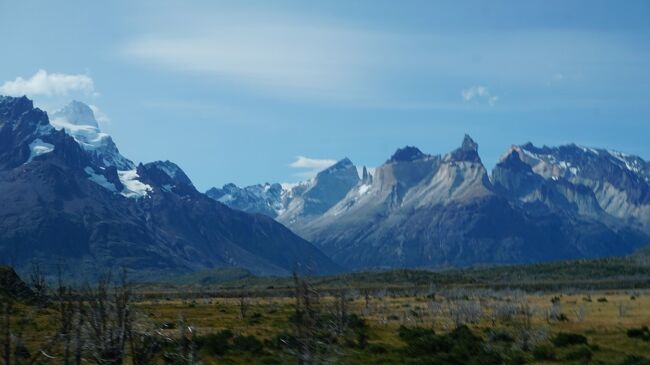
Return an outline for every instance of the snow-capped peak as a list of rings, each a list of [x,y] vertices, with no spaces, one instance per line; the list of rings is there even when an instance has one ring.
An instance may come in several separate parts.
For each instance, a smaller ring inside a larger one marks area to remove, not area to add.
[[[135,167],[134,163],[121,155],[112,139],[108,134],[101,132],[92,110],[88,105],[78,101],[73,101],[60,110],[53,113],[50,117],[50,124],[59,130],[63,130],[69,135],[73,137],[77,142],[89,155],[94,162],[103,167],[115,166],[119,170],[133,170]]]
[[[54,124],[57,119],[62,122],[74,125],[92,127],[99,130],[99,126],[95,118],[94,112],[92,110],[86,103],[74,100],[60,110],[52,114],[51,119],[51,123]]]

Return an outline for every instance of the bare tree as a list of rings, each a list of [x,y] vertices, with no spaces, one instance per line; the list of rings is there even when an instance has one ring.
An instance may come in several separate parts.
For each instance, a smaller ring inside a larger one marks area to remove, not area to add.
[[[333,326],[335,333],[340,336],[340,335],[344,334],[347,329],[348,321],[348,301],[347,294],[345,289],[338,289],[334,295]]]
[[[30,275],[30,284],[31,288],[34,293],[36,302],[40,305],[44,305],[47,299],[48,286],[44,275],[40,267],[39,263],[35,261],[32,264]]]
[[[130,306],[131,292],[126,279],[127,274],[123,273],[120,284],[113,287],[113,293],[111,293],[111,275],[107,274],[100,278],[95,288],[88,286],[85,291],[88,298],[86,313],[86,320],[88,328],[86,348],[91,361],[99,365],[120,365],[124,362],[125,348],[131,324],[131,315]]]
[[[196,339],[196,329],[187,323],[184,317],[181,316],[178,322],[178,335],[176,339],[166,339],[169,341],[175,342],[176,346],[175,350],[164,354],[165,363],[171,365],[197,365],[201,363],[198,360],[196,350],[197,350]]]
[[[246,319],[248,312],[249,309],[251,305],[251,299],[248,293],[244,291],[239,292],[238,305],[240,316],[242,320]]]
[[[583,322],[586,317],[586,309],[584,305],[582,304],[578,306],[578,307],[575,311],[576,318],[578,322]]]

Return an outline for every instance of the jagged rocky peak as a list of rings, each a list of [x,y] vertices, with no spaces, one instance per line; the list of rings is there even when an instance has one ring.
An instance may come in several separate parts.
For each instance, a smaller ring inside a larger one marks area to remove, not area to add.
[[[345,157],[344,158],[340,160],[331,166],[320,172],[319,174],[323,173],[330,174],[339,172],[345,170],[349,169],[353,169],[356,167],[355,166],[349,158]]]
[[[190,179],[180,167],[171,161],[156,161],[138,165],[137,172],[143,182],[157,187],[168,192],[173,191],[180,194],[187,194],[197,191]]]
[[[349,158],[345,157],[337,162],[333,165],[325,169],[317,174],[314,180],[314,184],[312,185],[312,189],[317,187],[319,184],[327,183],[336,180],[344,180],[350,182],[350,184],[356,184],[359,180],[358,172],[356,167]]]
[[[366,167],[367,166],[363,166],[362,172],[361,183],[364,185],[368,185],[372,184],[372,176],[368,171]]]
[[[417,147],[411,146],[406,146],[398,149],[391,157],[387,162],[387,163],[407,161],[411,161],[419,159],[427,155],[420,151]]]
[[[501,157],[495,168],[504,168],[512,170],[528,171],[532,171],[530,166],[522,161],[520,154],[521,152],[514,148],[510,148],[508,152]]]
[[[280,183],[268,183],[259,184],[243,187],[239,187],[232,183],[225,184],[222,188],[218,188],[214,187],[206,191],[206,195],[211,198],[227,205],[232,208],[251,213],[260,213],[275,218],[285,210],[287,202],[285,198],[289,194],[289,190],[285,189]]]
[[[14,167],[31,162],[35,158],[43,155],[48,156],[54,151],[55,147],[53,143],[54,130],[49,124],[47,114],[43,111],[33,106],[33,102],[25,97],[8,97],[0,96],[0,166],[7,166]]]
[[[34,108],[33,101],[24,96],[20,97],[0,96],[0,123],[7,123],[11,124],[14,133],[18,133],[18,137],[23,137],[29,134],[33,135],[44,134],[51,130],[48,119],[47,114],[38,108]]]
[[[0,94],[0,121],[4,122],[7,121],[12,121],[14,122],[24,118],[21,116],[26,113],[32,113],[37,114],[41,117],[37,119],[40,124],[47,124],[46,114],[41,110],[33,107],[33,102],[25,96],[20,97],[2,96]]]
[[[481,163],[480,157],[478,153],[478,144],[467,134],[465,134],[461,147],[453,151],[448,155],[448,159],[456,161],[465,161],[472,162]]]

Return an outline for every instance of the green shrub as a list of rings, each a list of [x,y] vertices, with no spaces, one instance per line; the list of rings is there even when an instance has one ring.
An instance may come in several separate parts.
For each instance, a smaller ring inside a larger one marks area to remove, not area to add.
[[[645,341],[650,341],[650,330],[647,326],[643,326],[639,328],[632,328],[627,330],[627,336],[631,338],[637,338],[641,339]]]
[[[504,331],[498,330],[489,329],[486,333],[487,337],[488,338],[490,342],[495,342],[512,343],[515,341],[513,337],[508,333]]]
[[[360,317],[355,314],[351,314],[348,318],[348,327],[353,333],[356,339],[356,346],[362,349],[366,347],[369,335],[368,334],[368,327],[364,319]]]
[[[219,356],[224,355],[227,351],[231,349],[230,340],[233,336],[232,331],[228,330],[222,330],[222,331],[198,337],[196,341],[199,349],[211,355],[215,355]]]
[[[244,352],[249,352],[255,354],[259,354],[263,353],[264,346],[263,343],[254,336],[249,335],[247,336],[238,336],[234,338],[233,343],[233,347],[232,345],[233,350]]]
[[[573,345],[587,345],[587,338],[584,336],[579,334],[571,333],[560,332],[552,340],[553,344],[557,347],[565,347]]]
[[[367,348],[369,353],[376,354],[385,354],[389,351],[388,350],[383,344],[369,344]]]
[[[284,332],[277,335],[272,339],[267,341],[267,346],[276,349],[292,348],[296,348],[299,344],[297,339],[293,335],[289,333]]]
[[[650,365],[650,359],[643,357],[632,355],[628,355],[623,361],[618,364],[619,365]]]
[[[528,363],[528,360],[524,352],[517,350],[513,351],[512,351],[505,356],[504,363],[506,365],[523,365]]]
[[[399,330],[399,336],[407,345],[404,350],[406,357],[416,358],[420,362],[424,363],[445,364],[471,364],[494,365],[503,363],[502,357],[496,352],[488,348],[482,338],[476,335],[467,326],[461,326],[449,333],[444,335],[436,335],[434,331],[430,329],[416,328],[407,328],[402,326]]]
[[[400,338],[407,344],[406,351],[410,356],[423,356],[433,354],[440,352],[448,352],[451,348],[452,345],[450,340],[445,336],[437,336],[433,330],[416,327],[417,328],[409,328],[401,326],[398,333]]]
[[[533,356],[535,360],[542,361],[553,361],[557,360],[557,356],[554,349],[550,346],[548,345],[540,345],[533,350]]]
[[[262,322],[263,316],[262,314],[258,312],[254,312],[248,319],[249,324],[258,324]]]
[[[565,360],[572,361],[577,361],[588,362],[592,360],[593,354],[593,353],[589,347],[585,346],[582,346],[570,352],[565,356]]]

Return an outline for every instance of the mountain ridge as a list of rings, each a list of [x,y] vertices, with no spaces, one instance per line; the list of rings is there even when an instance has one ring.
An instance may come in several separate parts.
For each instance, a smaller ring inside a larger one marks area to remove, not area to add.
[[[650,241],[643,224],[631,220],[650,222],[650,215],[643,216],[646,176],[636,177],[628,173],[645,173],[646,163],[638,157],[610,152],[601,163],[614,163],[614,167],[606,165],[600,176],[594,164],[585,169],[592,180],[571,178],[582,173],[578,164],[582,157],[576,156],[572,166],[562,159],[543,156],[573,149],[573,153],[605,153],[574,145],[536,148],[531,144],[511,147],[489,174],[481,161],[477,143],[466,134],[459,148],[443,155],[429,155],[412,146],[400,148],[370,175],[367,170],[345,196],[320,215],[300,216],[293,220],[278,219],[298,234],[315,243],[336,261],[354,269],[377,267],[415,267],[466,266],[481,264],[500,264],[625,254]],[[618,186],[627,186],[640,205],[631,207],[620,202],[622,198],[607,190],[599,193],[596,177],[604,182],[612,171],[620,172],[626,168],[628,176]],[[615,217],[605,204],[613,199],[626,209]],[[626,218],[621,216],[631,211],[640,213]]]
[[[294,271],[314,274],[338,271],[338,267],[315,247],[272,219],[235,210],[213,200],[196,190],[190,180],[178,166],[168,161],[161,161],[134,166],[133,170],[122,171],[113,165],[106,166],[63,129],[55,129],[50,124],[46,113],[34,107],[28,98],[0,97],[0,228],[0,258],[23,270],[34,260],[43,261],[42,267],[52,275],[60,264],[66,264],[68,270],[86,277],[99,274],[101,270],[128,268],[140,276],[165,275],[219,267],[240,267],[265,275],[288,275]],[[33,157],[36,139],[51,146]]]

